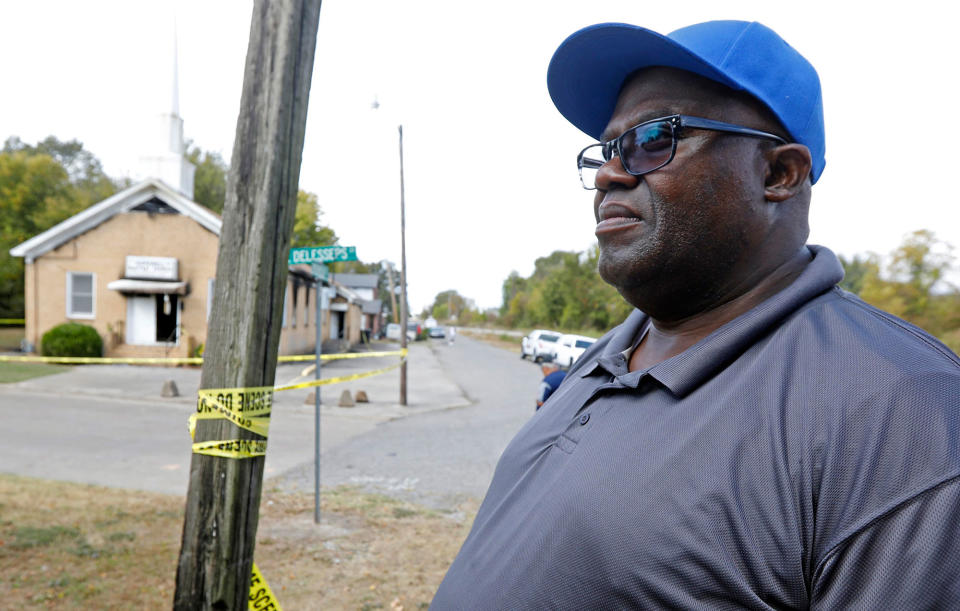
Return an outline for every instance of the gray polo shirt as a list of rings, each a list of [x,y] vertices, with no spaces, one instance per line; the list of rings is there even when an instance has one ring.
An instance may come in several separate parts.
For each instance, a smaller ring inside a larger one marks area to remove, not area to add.
[[[582,356],[561,386],[507,446],[469,535],[435,596],[432,609],[769,609],[773,608],[878,609],[960,608],[960,360],[936,339],[835,287],[843,271],[832,251],[810,246],[815,258],[793,284],[679,355],[643,371],[629,372],[626,355],[647,317],[637,311]]]

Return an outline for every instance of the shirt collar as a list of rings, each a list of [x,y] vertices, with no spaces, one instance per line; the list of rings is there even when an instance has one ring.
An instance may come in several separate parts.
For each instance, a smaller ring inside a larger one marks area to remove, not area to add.
[[[812,299],[832,289],[843,277],[843,269],[834,253],[823,246],[807,246],[814,258],[790,285],[740,316],[724,325],[685,351],[644,371],[628,372],[627,353],[648,320],[647,315],[636,310],[617,328],[613,330],[611,338],[596,361],[582,372],[583,378],[602,369],[616,377],[624,385],[636,388],[643,377],[648,375],[656,379],[678,397],[685,396],[750,347],[766,332]]]

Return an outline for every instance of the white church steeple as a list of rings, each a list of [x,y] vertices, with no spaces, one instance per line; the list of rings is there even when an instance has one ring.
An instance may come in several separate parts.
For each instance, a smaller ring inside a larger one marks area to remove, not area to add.
[[[174,21],[172,56],[173,61],[170,79],[166,81],[170,87],[170,107],[154,117],[152,128],[146,132],[145,153],[140,159],[141,174],[146,178],[158,178],[187,197],[193,200],[195,166],[187,160],[183,132],[183,121],[179,113],[177,33]]]

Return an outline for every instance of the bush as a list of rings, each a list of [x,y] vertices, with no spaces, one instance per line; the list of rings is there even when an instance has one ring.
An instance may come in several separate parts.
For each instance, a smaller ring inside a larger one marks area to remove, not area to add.
[[[94,357],[102,357],[103,349],[102,339],[96,330],[91,326],[75,323],[66,323],[57,326],[44,333],[41,344],[41,353],[45,356]]]

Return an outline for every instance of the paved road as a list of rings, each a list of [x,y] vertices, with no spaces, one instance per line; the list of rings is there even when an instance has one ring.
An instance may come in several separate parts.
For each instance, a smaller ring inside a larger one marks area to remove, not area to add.
[[[200,377],[199,369],[107,365],[78,367],[67,372],[0,386],[0,418],[5,426],[0,448],[0,471],[36,477],[178,494],[186,492],[191,454],[186,420],[193,410]],[[322,446],[326,451],[392,418],[468,403],[456,385],[441,374],[440,364],[428,347],[419,344],[410,350],[410,408],[398,407],[398,376],[396,371],[323,389]],[[314,448],[314,408],[309,389],[276,393],[265,472],[268,478],[312,459]],[[324,377],[332,377],[389,366],[397,361],[395,357],[335,361],[324,366]],[[353,408],[340,408],[336,404],[342,390],[365,390],[372,402]],[[281,384],[313,379],[300,377],[304,363],[279,366],[276,379]],[[182,396],[164,399],[159,396],[164,380],[174,380]]]
[[[473,404],[467,407],[428,413],[383,423],[324,454],[322,469],[323,486],[354,484],[439,508],[452,508],[467,497],[482,498],[491,478],[496,462],[509,440],[533,413],[536,393],[542,374],[539,367],[519,358],[519,352],[510,352],[459,334],[454,345],[433,343],[432,348],[446,374],[457,383]],[[313,475],[312,464],[304,464],[273,480],[287,489],[312,490]]]
[[[396,405],[399,378],[395,372],[323,389],[323,486],[351,483],[410,498],[438,507],[451,507],[466,496],[482,497],[500,453],[514,433],[532,413],[533,398],[541,375],[538,368],[509,352],[460,335],[453,346],[438,342],[414,344],[410,353],[409,408]],[[76,367],[69,372],[0,386],[0,418],[4,423],[4,438],[0,446],[0,471],[36,477],[179,494],[185,493],[191,453],[185,423],[194,406],[199,370],[121,366]],[[313,402],[305,404],[308,390],[277,394],[266,465],[267,482],[302,491],[313,491]],[[338,361],[325,367],[325,377],[386,366],[390,358]],[[354,408],[340,408],[333,404],[343,389],[367,391],[372,403]],[[277,373],[278,384],[295,381],[303,368],[303,364],[282,366]],[[164,379],[175,379],[182,397],[162,400],[158,393]]]

